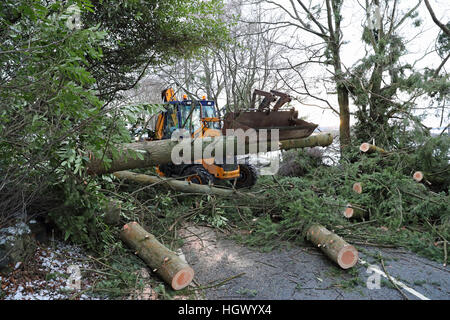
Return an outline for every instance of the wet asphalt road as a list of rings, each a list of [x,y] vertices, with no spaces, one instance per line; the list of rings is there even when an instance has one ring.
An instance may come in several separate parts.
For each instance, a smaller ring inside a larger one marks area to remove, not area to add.
[[[293,300],[324,299],[391,300],[406,299],[399,290],[410,299],[433,299],[446,300],[450,299],[450,270],[439,263],[423,258],[405,250],[358,246],[360,258],[368,264],[359,263],[349,271],[340,269],[315,247],[295,247],[288,249],[276,249],[270,252],[262,252],[242,246],[211,229],[205,227],[191,226],[181,231],[186,240],[182,249],[187,261],[194,269],[196,282],[201,285],[210,286],[232,277],[238,276],[217,287],[203,290],[199,298],[208,299],[250,299]],[[373,258],[379,251],[382,255],[386,271],[389,276],[405,285],[408,289],[396,289],[386,277],[378,275],[385,272],[379,260]],[[371,263],[381,272],[375,272],[367,268]]]

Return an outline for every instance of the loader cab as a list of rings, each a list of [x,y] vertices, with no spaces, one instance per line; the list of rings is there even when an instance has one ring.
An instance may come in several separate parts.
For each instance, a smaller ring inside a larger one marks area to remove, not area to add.
[[[175,97],[174,90],[170,88],[162,91],[162,98],[165,103],[165,107],[166,111],[159,113],[155,128],[155,133],[156,139],[170,139],[175,130],[179,129],[183,129],[187,130],[193,138],[213,137],[222,135],[220,116],[216,108],[214,101],[208,100],[204,97],[200,100],[188,100],[187,95],[183,95],[183,99],[178,101]],[[214,158],[197,159],[190,163],[175,164],[171,162],[157,166],[156,171],[160,176],[173,177],[186,177],[187,180],[194,183],[209,184],[216,180],[234,180],[233,186],[237,188],[250,187],[254,185],[257,176],[256,169],[249,164],[237,164],[236,158],[232,157],[234,161],[227,161],[216,164]]]
[[[182,101],[170,101],[166,108],[167,112],[163,115],[167,122],[164,124],[164,128],[165,132],[163,138],[163,139],[170,138],[172,133],[177,129],[186,129],[192,134],[201,128],[201,106],[189,100],[184,100]]]
[[[166,106],[166,111],[160,114],[158,121],[162,121],[161,128],[160,139],[170,139],[172,135],[172,134],[179,126],[179,122],[178,109],[176,105],[172,103],[171,103]]]

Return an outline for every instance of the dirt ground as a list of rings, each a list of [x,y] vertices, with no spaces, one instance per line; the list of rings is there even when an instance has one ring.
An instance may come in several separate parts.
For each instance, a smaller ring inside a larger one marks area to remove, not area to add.
[[[359,246],[359,263],[350,270],[341,270],[318,249],[311,246],[277,249],[270,252],[262,252],[240,245],[214,230],[206,227],[190,226],[182,230],[185,243],[182,249],[187,261],[195,271],[195,280],[197,285],[208,287],[201,292],[199,299],[267,299],[276,300],[331,299],[385,300],[404,299],[433,299],[446,300],[450,299],[450,271],[441,264],[418,256],[403,249],[368,247]],[[383,258],[384,268],[375,256],[379,252]]]

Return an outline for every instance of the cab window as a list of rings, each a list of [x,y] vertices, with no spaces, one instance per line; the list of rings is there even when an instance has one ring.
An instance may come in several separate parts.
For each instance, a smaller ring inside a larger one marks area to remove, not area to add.
[[[175,107],[170,107],[165,113],[165,118],[166,124],[164,128],[164,137],[166,138],[170,138],[172,134],[178,127],[177,108]]]
[[[201,121],[200,106],[198,103],[194,108],[191,118],[192,122],[192,128],[191,133],[193,133],[199,129],[201,128]]]
[[[203,118],[217,118],[217,113],[214,105],[204,105],[203,104],[202,109]],[[220,129],[220,122],[208,122],[207,125],[210,128],[216,129]]]
[[[214,106],[212,105],[203,105],[202,108],[203,118],[211,118],[216,117],[216,111]]]

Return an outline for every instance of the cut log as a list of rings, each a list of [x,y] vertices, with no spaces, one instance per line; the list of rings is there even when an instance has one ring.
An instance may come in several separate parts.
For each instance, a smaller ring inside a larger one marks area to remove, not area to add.
[[[103,157],[96,157],[91,153],[89,153],[88,171],[94,174],[102,174],[131,169],[150,167],[167,163],[172,162],[172,153],[175,147],[179,147],[178,142],[169,139],[165,140],[140,142],[125,144],[118,147],[119,155],[114,157],[107,153],[107,158],[112,160],[106,167],[103,161]],[[203,152],[207,149],[212,149],[211,156],[214,158],[215,154],[213,146],[217,145],[223,151],[223,155],[243,155],[258,152],[274,151],[317,146],[325,146],[331,144],[333,140],[332,134],[319,134],[302,139],[286,140],[280,141],[278,145],[273,145],[268,141],[258,141],[249,143],[247,138],[244,143],[245,147],[241,150],[236,146],[243,143],[236,136],[220,137],[207,137],[199,139],[194,139],[190,145],[194,146],[198,144]],[[190,155],[184,155],[189,157],[191,161],[198,160],[203,157],[202,152],[196,155],[192,146]],[[267,146],[267,149],[262,150],[263,146]]]
[[[383,149],[374,145],[367,143],[362,143],[360,146],[360,151],[364,152],[365,153],[372,153],[376,152],[381,153],[385,153],[387,152]]]
[[[144,184],[157,184],[163,187],[171,188],[181,192],[188,193],[201,193],[221,196],[226,197],[252,197],[257,198],[252,194],[246,193],[242,193],[232,189],[219,188],[207,185],[196,184],[189,181],[183,181],[170,179],[142,174],[135,173],[128,171],[119,171],[114,173],[114,177],[115,176],[120,179],[125,179]]]
[[[361,208],[356,206],[349,203],[343,213],[346,218],[351,219],[356,219],[361,220],[366,216],[367,212],[367,211]]]
[[[424,175],[423,172],[419,171],[415,171],[417,172],[414,172],[413,177],[414,180],[418,182],[420,182],[424,179]]]
[[[143,260],[144,260],[151,269],[155,272],[175,290],[181,290],[190,284],[194,276],[194,271],[188,264],[181,260],[179,256],[160,243],[155,237],[144,229],[136,222],[132,222],[124,225],[120,235],[122,240]]]
[[[353,184],[353,189],[356,193],[361,194],[362,192],[362,183],[358,182],[357,182]]]
[[[418,182],[422,182],[427,184],[431,186],[432,185],[448,185],[449,181],[448,169],[438,172],[428,172],[418,171],[414,172],[413,177],[414,180]]]
[[[338,264],[341,268],[346,269],[353,267],[357,263],[358,257],[358,252],[355,247],[349,244],[339,236],[331,232],[321,225],[315,224],[310,227],[307,232],[307,239],[322,250],[331,260]]]

